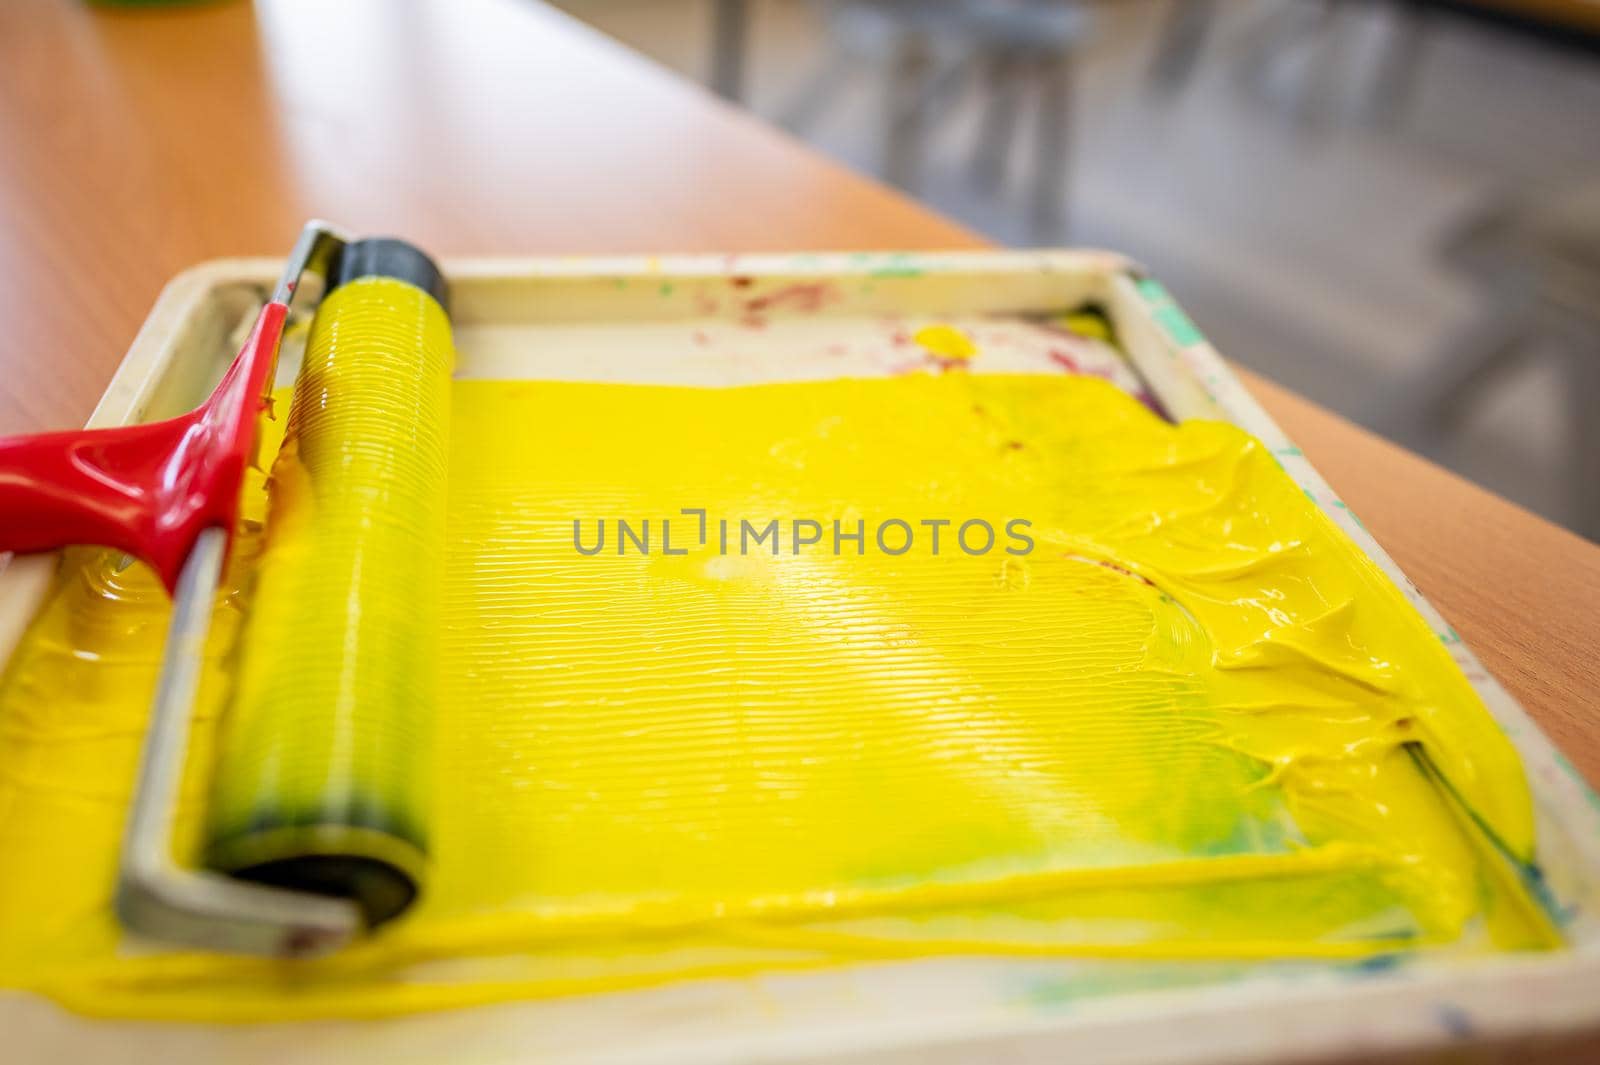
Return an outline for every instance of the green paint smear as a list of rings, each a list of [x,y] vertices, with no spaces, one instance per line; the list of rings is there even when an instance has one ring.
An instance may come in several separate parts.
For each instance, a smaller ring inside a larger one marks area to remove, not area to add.
[[[915,278],[923,276],[925,271],[917,264],[913,255],[905,252],[895,252],[886,256],[883,264],[869,271],[869,276],[877,278]]]
[[[1149,305],[1157,322],[1172,340],[1181,347],[1193,346],[1204,342],[1204,336],[1179,306],[1161,283],[1152,279],[1144,279],[1137,282],[1138,289]]]

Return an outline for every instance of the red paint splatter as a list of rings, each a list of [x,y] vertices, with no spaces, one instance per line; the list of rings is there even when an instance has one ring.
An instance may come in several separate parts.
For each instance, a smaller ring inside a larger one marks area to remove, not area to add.
[[[901,329],[895,331],[891,336],[890,340],[893,345],[899,347],[911,346],[913,343],[913,339],[907,331]]]
[[[1175,421],[1151,392],[1141,389],[1133,393],[1134,397],[1147,407],[1154,414],[1164,420],[1170,422]]]
[[[928,364],[937,368],[942,373],[948,373],[953,371],[964,372],[968,371],[971,360],[944,358],[928,353],[926,360]]]
[[[1086,366],[1081,363],[1070,353],[1060,348],[1051,348],[1048,353],[1050,360],[1070,373],[1099,378],[1108,381],[1113,379],[1113,373],[1110,368],[1101,366]]]
[[[1109,560],[1101,559],[1092,559],[1067,553],[1065,557],[1091,562],[1123,575],[1140,581],[1151,587],[1156,587],[1153,581],[1146,577]]]
[[[744,306],[749,313],[760,313],[784,306],[803,313],[815,313],[837,297],[830,282],[807,282],[790,285],[765,295],[747,300]]]
[[[826,349],[826,353],[831,356],[839,357],[849,354],[849,349],[845,344],[839,343],[830,343]]]
[[[1048,353],[1049,358],[1068,372],[1075,374],[1081,374],[1083,370],[1075,358],[1067,352],[1059,348],[1051,348]]]
[[[703,330],[696,330],[693,334],[694,343],[702,347],[711,345],[711,336]]]

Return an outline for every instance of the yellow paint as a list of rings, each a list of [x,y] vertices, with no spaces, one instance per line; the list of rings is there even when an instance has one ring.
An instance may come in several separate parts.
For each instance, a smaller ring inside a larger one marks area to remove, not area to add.
[[[1455,951],[1552,946],[1557,935],[1470,822],[1419,770],[1406,745],[1417,744],[1514,855],[1533,856],[1532,806],[1517,756],[1422,620],[1249,436],[1224,424],[1167,425],[1104,382],[1084,377],[956,375],[706,389],[541,382],[457,382],[453,387],[429,879],[416,910],[353,950],[315,963],[120,952],[107,896],[165,614],[158,588],[139,568],[114,578],[100,552],[75,552],[0,687],[0,848],[10,868],[51,872],[0,878],[0,979],[100,1014],[219,1020],[384,1014],[882,957],[947,953],[1189,958],[1354,957],[1408,948]],[[210,650],[178,839],[182,856],[197,853],[214,734],[249,574],[259,568],[260,537],[247,526]],[[720,556],[718,518],[738,519],[864,523],[864,554],[818,546]],[[577,554],[571,523],[651,520],[651,552]],[[999,535],[988,554],[965,555],[947,526],[936,557],[919,520],[988,519]],[[919,534],[905,555],[880,552],[873,531],[888,518],[908,519]],[[1008,555],[1005,522],[1022,518],[1035,548]],[[282,492],[268,517],[274,551],[294,550],[281,533]],[[685,506],[709,511],[705,546]]]
[[[1101,313],[1094,311],[1081,311],[1066,315],[1060,320],[1066,328],[1079,335],[1110,343],[1114,340],[1108,319]]]
[[[945,324],[932,324],[918,329],[913,335],[913,340],[927,352],[938,359],[961,362],[969,361],[977,355],[978,349],[971,337],[961,329]]]

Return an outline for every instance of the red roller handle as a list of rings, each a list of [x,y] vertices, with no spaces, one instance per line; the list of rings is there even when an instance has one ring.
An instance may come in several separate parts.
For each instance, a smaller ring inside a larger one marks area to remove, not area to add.
[[[265,304],[251,333],[232,366],[204,405],[189,414],[157,423],[105,429],[59,432],[0,439],[0,551],[29,552],[51,550],[75,544],[103,545],[135,555],[151,565],[171,592],[197,536],[206,527],[220,527],[231,533],[236,522],[241,481],[253,457],[257,421],[266,399],[287,312],[285,303]]]

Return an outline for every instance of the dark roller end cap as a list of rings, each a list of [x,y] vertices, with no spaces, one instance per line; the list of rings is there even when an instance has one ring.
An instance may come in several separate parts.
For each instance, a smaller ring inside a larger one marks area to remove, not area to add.
[[[407,909],[417,896],[417,886],[412,877],[389,863],[370,858],[344,855],[308,855],[265,862],[233,871],[232,877],[271,886],[346,899],[358,904],[368,928],[375,928],[397,916]]]
[[[412,244],[396,238],[381,237],[358,240],[344,245],[330,264],[326,291],[330,292],[348,282],[369,277],[386,277],[410,283],[430,294],[449,314],[448,287],[438,266],[428,255]]]

